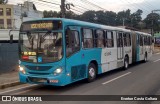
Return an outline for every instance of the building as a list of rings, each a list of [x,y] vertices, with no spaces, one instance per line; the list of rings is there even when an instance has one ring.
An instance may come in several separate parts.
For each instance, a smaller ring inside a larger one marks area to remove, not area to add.
[[[43,12],[37,10],[34,4],[32,3],[34,2],[31,2],[25,1],[24,4],[19,4],[15,5],[9,4],[0,4],[0,29],[19,29],[22,22],[24,21],[36,19],[41,18],[43,18]]]

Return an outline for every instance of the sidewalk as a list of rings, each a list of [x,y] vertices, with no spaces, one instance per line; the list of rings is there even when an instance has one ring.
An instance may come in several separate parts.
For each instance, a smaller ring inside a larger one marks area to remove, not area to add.
[[[6,73],[4,74],[0,74],[0,89],[4,89],[5,88],[14,86],[22,84],[19,82],[18,72],[16,71],[13,72]]]
[[[154,49],[153,54],[160,53],[160,47],[154,47]]]

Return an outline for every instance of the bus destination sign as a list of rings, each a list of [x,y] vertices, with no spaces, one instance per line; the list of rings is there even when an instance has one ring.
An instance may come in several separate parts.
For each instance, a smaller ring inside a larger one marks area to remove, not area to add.
[[[62,28],[62,22],[58,20],[50,21],[46,21],[42,20],[44,21],[40,20],[42,21],[38,21],[24,22],[21,26],[20,32],[21,31],[45,31],[58,30]]]
[[[53,23],[34,23],[36,24],[31,24],[31,29],[43,29],[47,28],[50,29],[48,28],[53,28]]]

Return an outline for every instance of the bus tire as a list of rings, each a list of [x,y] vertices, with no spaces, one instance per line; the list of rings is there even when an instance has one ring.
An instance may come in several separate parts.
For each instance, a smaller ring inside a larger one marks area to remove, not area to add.
[[[147,62],[147,53],[145,53],[144,60],[144,62]]]
[[[87,82],[91,82],[95,80],[96,78],[96,68],[95,64],[91,63],[90,63],[88,67],[88,75]]]
[[[127,70],[129,66],[129,60],[127,56],[124,58],[124,70]]]

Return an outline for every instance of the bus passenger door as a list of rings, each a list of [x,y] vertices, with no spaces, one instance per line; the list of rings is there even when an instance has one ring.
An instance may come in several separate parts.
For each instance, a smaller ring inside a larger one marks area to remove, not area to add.
[[[80,63],[82,63],[81,59],[82,55],[81,53],[80,36],[80,28],[76,26],[68,26],[66,29],[65,37],[66,47],[66,74],[69,73],[71,78],[70,77],[70,82],[73,82],[81,79],[85,77],[85,66]]]
[[[144,38],[141,34],[140,36],[140,60],[143,60],[144,58]]]
[[[136,34],[137,41],[136,42],[136,62],[140,61],[140,35],[138,34]]]
[[[117,58],[118,64],[117,62],[118,67],[119,67],[123,66],[123,50],[124,52],[123,45],[123,33],[122,32],[118,32],[117,35]]]

